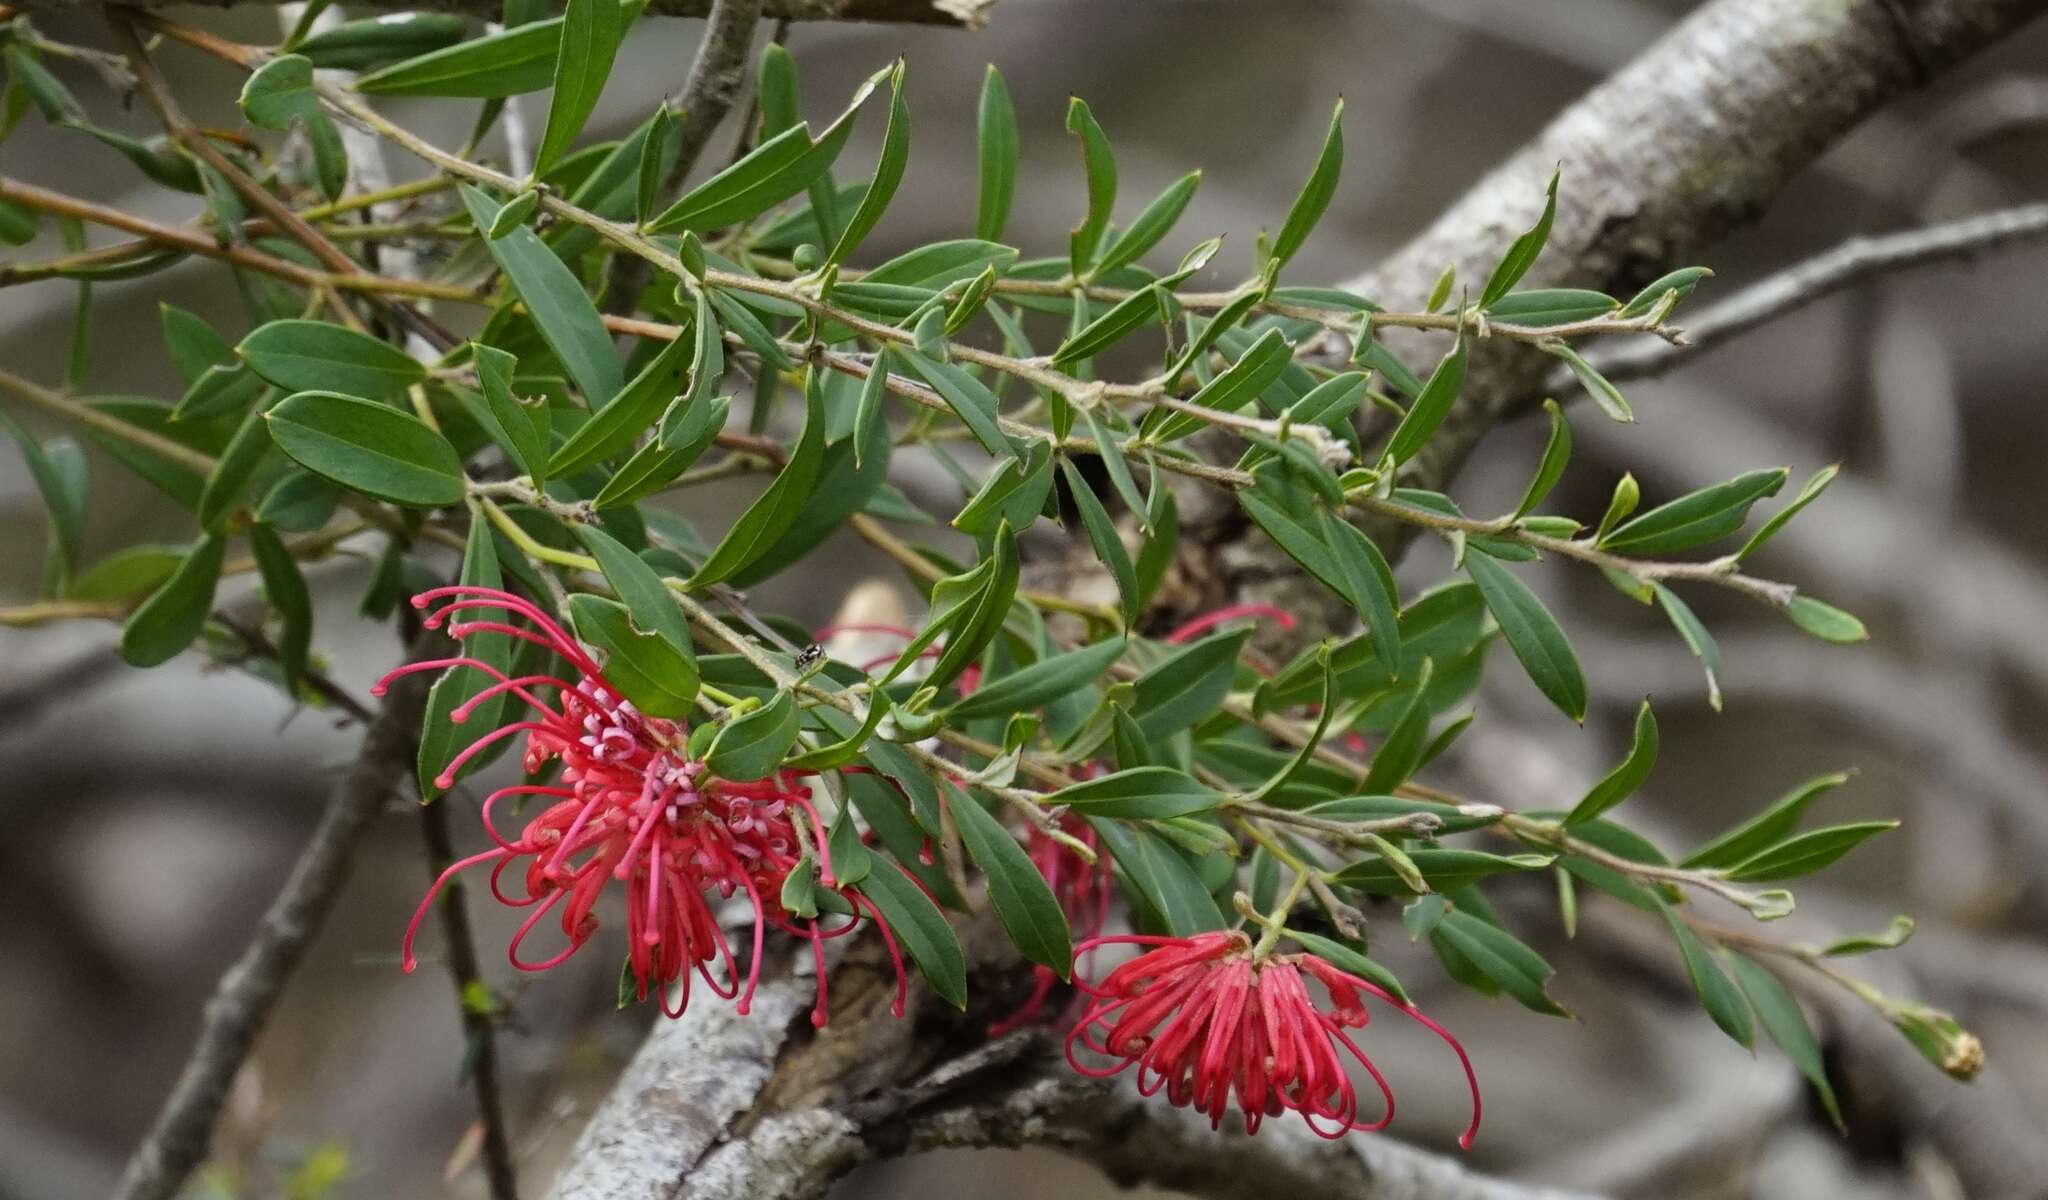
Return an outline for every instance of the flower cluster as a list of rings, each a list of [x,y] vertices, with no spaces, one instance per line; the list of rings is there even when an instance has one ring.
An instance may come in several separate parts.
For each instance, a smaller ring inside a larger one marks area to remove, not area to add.
[[[1394,1095],[1377,1068],[1347,1032],[1370,1021],[1362,999],[1370,994],[1426,1026],[1457,1052],[1473,1099],[1472,1119],[1459,1144],[1468,1149],[1481,1120],[1479,1091],[1469,1059],[1457,1041],[1439,1025],[1378,987],[1311,954],[1258,954],[1242,931],[1222,931],[1181,938],[1137,936],[1098,937],[1076,947],[1081,954],[1097,946],[1122,943],[1150,948],[1093,983],[1077,976],[1077,985],[1092,1001],[1067,1037],[1067,1058],[1075,1070],[1092,1077],[1107,1078],[1137,1065],[1139,1090],[1148,1096],[1163,1090],[1171,1103],[1203,1112],[1219,1126],[1234,1092],[1246,1131],[1255,1133],[1265,1118],[1293,1110],[1322,1138],[1382,1129],[1394,1118]],[[1377,1120],[1361,1120],[1349,1064],[1360,1066],[1379,1088],[1384,1106]],[[1113,1061],[1106,1067],[1085,1064],[1075,1052],[1082,1047]],[[1311,979],[1328,992],[1328,1006],[1319,1005],[1306,986]]]
[[[448,866],[421,901],[404,938],[404,970],[415,968],[414,939],[441,888],[461,870],[491,862],[490,894],[506,906],[533,909],[511,941],[507,957],[519,970],[540,971],[563,963],[587,942],[599,927],[595,909],[608,879],[624,883],[630,968],[641,1000],[658,991],[665,1012],[677,1017],[688,1003],[694,972],[712,992],[747,1013],[759,976],[765,932],[770,926],[809,941],[820,965],[814,1023],[827,1019],[822,942],[851,932],[868,918],[880,929],[897,968],[899,1015],[907,983],[893,937],[870,901],[851,889],[841,892],[852,913],[836,927],[785,912],[779,902],[783,883],[813,841],[824,887],[834,886],[824,827],[797,772],[784,771],[754,782],[716,778],[688,754],[685,725],[640,713],[607,682],[597,662],[539,607],[509,592],[477,587],[444,587],[413,597],[431,629],[443,626],[458,641],[480,634],[499,634],[543,646],[564,660],[578,677],[574,681],[543,674],[511,677],[470,654],[411,663],[386,676],[374,689],[380,694],[401,674],[459,668],[482,672],[492,683],[449,714],[459,724],[492,698],[507,694],[527,706],[527,716],[482,734],[455,757],[436,782],[446,788],[460,769],[494,743],[525,733],[524,769],[532,778],[559,761],[558,783],[514,785],[496,790],[482,801],[482,824],[494,847]],[[752,908],[752,946],[743,983],[733,950],[711,904],[742,894]],[[493,808],[508,797],[543,796],[553,800],[509,840],[493,822]],[[539,962],[521,957],[521,944],[557,908],[566,947]],[[503,876],[523,863],[520,891],[508,893]]]

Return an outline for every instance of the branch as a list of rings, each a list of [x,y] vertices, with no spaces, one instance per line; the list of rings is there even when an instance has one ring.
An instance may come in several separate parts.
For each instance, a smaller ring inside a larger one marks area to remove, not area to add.
[[[317,829],[247,947],[221,979],[205,1008],[201,1032],[172,1092],[125,1169],[115,1193],[116,1200],[170,1200],[207,1155],[214,1126],[233,1081],[291,975],[337,899],[349,873],[354,851],[394,787],[412,771],[415,733],[424,712],[427,678],[423,672],[395,684],[367,733],[356,762],[338,786]]]
[[[1852,237],[1830,250],[1758,281],[1684,321],[1687,344],[1642,341],[1630,348],[1606,348],[1586,356],[1611,381],[1657,376],[1682,360],[1794,310],[1877,275],[1943,261],[1969,259],[1998,248],[2048,236],[2048,203],[2035,203],[1875,237]],[[1548,386],[1562,394],[1576,392],[1569,371],[1554,375]]]
[[[1564,165],[1568,202],[1560,204],[1547,248],[1525,286],[1567,285],[1626,291],[1691,258],[1761,212],[1789,180],[1865,117],[2022,26],[2045,9],[2040,0],[1931,0],[1907,6],[1875,0],[1843,4],[1787,6],[1778,0],[1712,0],[1629,66],[1592,90],[1391,259],[1346,286],[1391,301],[1426,295],[1448,262],[1463,279],[1484,279],[1512,241],[1534,223],[1552,170]],[[1459,403],[1415,465],[1413,484],[1441,490],[1481,438],[1549,375],[1553,359],[1512,346],[1488,346],[1474,361]]]
[[[810,21],[860,21],[948,25],[974,29],[984,27],[997,0],[767,0],[762,15],[778,19]],[[499,0],[429,0],[425,4],[407,0],[369,0],[362,8],[400,10],[435,9],[495,18],[500,12]],[[651,0],[645,11],[651,16],[704,17],[712,7],[712,0]],[[284,0],[142,0],[138,7],[160,9],[192,3],[219,8],[248,7],[258,3],[280,3]],[[20,6],[30,12],[66,12],[99,7],[95,0],[28,0]]]

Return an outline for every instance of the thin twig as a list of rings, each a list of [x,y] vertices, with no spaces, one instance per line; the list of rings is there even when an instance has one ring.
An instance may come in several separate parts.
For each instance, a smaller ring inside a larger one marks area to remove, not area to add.
[[[1713,346],[1732,339],[1785,314],[1874,277],[1939,262],[1968,259],[1999,249],[2048,236],[2048,203],[2032,203],[1886,235],[1852,237],[1833,248],[1759,280],[1714,305],[1689,315],[1685,325],[1689,344],[1645,343],[1588,354],[1588,359],[1611,381],[1655,376]],[[1560,396],[1574,391],[1568,372],[1561,372],[1550,384]]]
[[[395,682],[367,731],[358,758],[337,787],[321,821],[286,882],[265,913],[251,941],[221,979],[206,1006],[200,1033],[174,1088],[124,1170],[114,1200],[170,1200],[207,1156],[213,1129],[232,1084],[291,975],[340,896],[355,849],[395,787],[412,770],[415,732],[423,715],[428,678],[422,672]],[[409,658],[432,652],[426,638],[416,642]]]

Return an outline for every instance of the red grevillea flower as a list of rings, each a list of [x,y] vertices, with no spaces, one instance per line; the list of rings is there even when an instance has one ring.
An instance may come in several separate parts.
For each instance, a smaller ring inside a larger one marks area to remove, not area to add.
[[[399,675],[458,667],[482,672],[493,682],[449,715],[459,724],[492,697],[509,694],[527,706],[528,716],[484,733],[456,756],[435,783],[447,788],[463,765],[501,739],[525,733],[524,768],[532,776],[559,760],[559,782],[503,787],[483,799],[481,817],[493,848],[450,865],[428,890],[404,936],[404,971],[416,968],[413,941],[439,890],[461,870],[491,862],[490,893],[505,906],[534,909],[509,943],[508,957],[516,968],[537,972],[561,964],[585,944],[599,927],[594,909],[608,879],[624,883],[630,968],[640,999],[657,990],[665,1012],[678,1017],[688,1002],[693,971],[713,993],[747,1012],[758,981],[765,930],[770,926],[810,941],[819,966],[814,1024],[827,1019],[822,942],[850,932],[867,916],[881,929],[898,973],[897,1013],[902,1013],[907,982],[892,934],[863,895],[841,892],[855,912],[835,928],[787,913],[779,905],[782,883],[804,857],[795,812],[807,814],[825,887],[834,886],[823,825],[797,772],[782,771],[767,779],[742,782],[713,777],[688,754],[685,724],[642,714],[612,686],[582,646],[536,605],[506,591],[447,586],[413,597],[417,609],[440,604],[424,621],[459,640],[478,634],[500,634],[541,645],[563,658],[578,676],[574,681],[547,675],[512,677],[466,654],[404,665],[379,682],[378,695]],[[744,983],[710,902],[744,893],[753,909],[752,950]],[[492,808],[505,797],[530,795],[554,800],[510,840],[492,823]],[[521,958],[521,943],[556,909],[566,947],[539,962]],[[503,876],[522,863],[520,893],[507,892]]]
[[[1458,1142],[1468,1149],[1479,1127],[1479,1090],[1466,1051],[1441,1026],[1374,985],[1307,953],[1258,956],[1243,932],[1223,931],[1182,938],[1137,936],[1098,938],[1077,945],[1077,956],[1099,945],[1123,943],[1152,947],[1092,984],[1077,974],[1077,984],[1093,1001],[1067,1037],[1067,1060],[1081,1074],[1106,1079],[1136,1064],[1140,1092],[1148,1096],[1163,1089],[1172,1104],[1206,1113],[1219,1126],[1234,1092],[1247,1132],[1255,1132],[1266,1117],[1294,1110],[1317,1135],[1334,1139],[1353,1130],[1382,1130],[1394,1116],[1394,1096],[1380,1072],[1346,1031],[1369,1023],[1362,997],[1371,995],[1411,1017],[1441,1038],[1457,1053],[1473,1098],[1472,1122]],[[1384,1108],[1377,1120],[1361,1120],[1349,1064],[1364,1068],[1381,1092]],[[1085,1065],[1075,1054],[1079,1046],[1114,1061],[1107,1067]],[[1322,985],[1330,998],[1326,1008],[1311,997],[1304,975]]]
[[[1253,604],[1239,604],[1214,610],[1192,619],[1168,633],[1163,640],[1173,644],[1180,644],[1193,639],[1224,623],[1241,618],[1270,618],[1284,630],[1292,630],[1297,623],[1295,618],[1285,611],[1269,605]]]

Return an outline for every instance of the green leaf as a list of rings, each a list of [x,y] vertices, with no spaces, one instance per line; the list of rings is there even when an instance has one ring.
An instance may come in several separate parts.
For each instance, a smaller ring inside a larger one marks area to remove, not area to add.
[[[1434,892],[1443,893],[1498,874],[1545,869],[1554,861],[1551,856],[1538,854],[1499,855],[1473,850],[1423,846],[1408,850],[1406,854]],[[1344,867],[1334,878],[1334,882],[1373,894],[1392,895],[1414,894],[1384,859],[1366,858]]]
[[[1232,413],[1243,408],[1270,386],[1292,362],[1293,347],[1278,329],[1269,329],[1228,368],[1218,374],[1188,400],[1191,405]],[[1199,416],[1154,407],[1139,424],[1145,441],[1155,444],[1169,442],[1207,425]]]
[[[594,414],[555,450],[546,467],[548,475],[563,479],[626,449],[640,433],[651,427],[684,389],[696,344],[690,339],[679,337],[666,343],[632,380],[595,410]]]
[[[458,664],[442,672],[430,690],[416,757],[417,777],[422,800],[430,800],[455,782],[447,770],[460,752],[484,734],[499,727],[511,698],[501,693],[480,705],[467,721],[457,723],[451,714],[498,681],[490,673]],[[470,523],[460,574],[462,585],[498,589],[504,582],[494,539],[489,523],[478,519]],[[511,675],[515,641],[507,634],[485,632],[462,640],[460,653],[484,663],[503,676]],[[461,774],[473,774],[498,756],[511,742],[503,741],[465,763]]]
[[[1050,362],[1054,367],[1063,367],[1092,358],[1158,316],[1158,290],[1156,286],[1135,291],[1066,339],[1055,350]]]
[[[1117,191],[1117,165],[1107,139],[1086,103],[1076,96],[1070,99],[1066,119],[1066,130],[1079,139],[1087,187],[1088,203],[1086,215],[1070,234],[1070,264],[1073,275],[1078,278],[1086,278],[1111,218]]]
[[[1789,504],[1766,520],[1735,554],[1734,558],[1739,562],[1747,558],[1772,538],[1795,516],[1822,493],[1838,474],[1840,464],[1830,464],[1811,476],[1794,499]]]
[[[68,578],[80,562],[84,512],[72,489],[68,487],[62,469],[43,444],[37,442],[10,413],[0,409],[0,432],[10,433],[20,446],[29,472],[43,498],[49,516],[52,549],[64,577]]]
[[[1721,661],[1718,645],[1687,604],[1665,585],[1653,582],[1650,586],[1655,597],[1690,650],[1703,666],[1708,684],[1710,705],[1716,712],[1722,708],[1722,695],[1719,683]]]
[[[237,348],[238,355],[261,377],[289,391],[327,391],[378,399],[401,395],[409,386],[425,378],[425,367],[394,345],[336,324],[307,320],[279,320],[262,325],[245,337]]]
[[[1534,510],[1549,494],[1563,474],[1572,452],[1572,440],[1570,430],[1559,405],[1553,399],[1546,399],[1543,404],[1550,420],[1549,438],[1535,474],[1511,516],[1511,520],[1519,520]]]
[[[529,189],[516,194],[500,208],[493,218],[490,227],[483,231],[486,238],[493,241],[501,238],[514,229],[525,225],[537,209],[540,196],[538,189]]]
[[[1712,271],[1703,267],[1687,267],[1673,271],[1646,286],[1621,308],[1617,316],[1624,319],[1646,315],[1668,291],[1676,291],[1680,299],[1685,298],[1699,281],[1712,275]]]
[[[993,243],[1001,238],[1012,203],[1017,175],[1019,138],[1015,113],[1005,83],[991,63],[986,70],[978,106],[979,194],[976,222],[976,238]]]
[[[1856,643],[1868,639],[1868,631],[1860,620],[1851,614],[1808,596],[1795,594],[1785,609],[1788,616],[1804,631],[1823,640],[1840,644]]]
[[[1344,105],[1341,99],[1335,105],[1319,155],[1308,179],[1294,201],[1273,245],[1269,268],[1275,272],[1295,255],[1325,212],[1339,181],[1343,159],[1341,120]]]
[[[313,613],[310,593],[295,560],[275,531],[259,523],[250,527],[248,536],[271,608],[277,613],[281,623],[281,631],[276,644],[278,663],[284,674],[288,690],[295,696],[303,679],[311,640]]]
[[[484,243],[527,308],[541,334],[587,401],[593,404],[619,393],[624,378],[610,337],[585,287],[569,267],[531,229],[521,228]],[[461,194],[474,224],[480,230],[489,229],[500,205],[475,188],[461,184]]]
[[[1137,619],[1138,586],[1134,568],[1122,539],[1107,511],[1070,459],[1061,457],[1060,464],[1067,486],[1095,554],[1116,581],[1120,599],[1120,613],[1127,627]]]
[[[248,413],[221,454],[202,491],[196,510],[202,528],[210,532],[222,532],[230,517],[240,505],[251,479],[270,454],[272,443],[263,415],[263,408],[259,406]]]
[[[373,94],[492,99],[548,88],[555,78],[565,19],[559,17],[513,25],[503,31],[466,40],[395,64],[363,76],[356,84],[357,91]],[[642,8],[642,0],[625,0],[620,5],[619,27],[629,25]]]
[[[1589,791],[1562,822],[1568,827],[1584,823],[1598,817],[1626,800],[1640,788],[1654,767],[1659,747],[1659,730],[1647,699],[1640,707],[1635,723],[1631,749],[1626,759]]]
[[[1895,949],[1908,941],[1916,929],[1916,922],[1909,916],[1895,915],[1886,929],[1880,933],[1853,935],[1833,942],[1822,951],[1824,956],[1834,957],[1858,955],[1879,950]]]
[[[629,505],[668,486],[705,452],[723,429],[733,399],[728,396],[709,398],[693,403],[688,395],[677,398],[664,418],[664,428],[673,428],[679,441],[672,449],[658,438],[647,441],[616,472],[593,499],[592,506],[600,510]]]
[[[1441,956],[1448,950],[1470,965],[1493,990],[1507,993],[1530,1010],[1548,1015],[1569,1016],[1547,993],[1545,985],[1554,970],[1536,952],[1504,930],[1460,909],[1447,910],[1429,936]]]
[[[1239,654],[1251,631],[1248,627],[1214,635],[1183,648],[1150,668],[1135,681],[1131,713],[1148,739],[1158,741],[1215,713],[1234,682]]]
[[[532,172],[536,178],[545,173],[569,148],[596,106],[628,24],[627,14],[612,0],[567,0],[553,79],[553,90],[545,127],[534,156]]]
[[[1554,171],[1547,188],[1545,205],[1536,224],[1516,240],[1489,277],[1481,293],[1479,307],[1487,310],[1508,294],[1534,264],[1546,244],[1555,214],[1559,173]]]
[[[800,726],[798,710],[793,695],[779,690],[768,702],[724,723],[704,758],[708,770],[717,777],[738,781],[749,781],[765,778],[775,770],[796,741]]]
[[[239,107],[250,122],[262,128],[278,131],[288,130],[293,122],[319,112],[319,101],[314,89],[313,62],[301,53],[283,54],[261,65],[248,76],[239,97]]]
[[[1659,905],[1677,942],[1688,973],[1703,1007],[1715,1024],[1732,1039],[1747,1048],[1753,1048],[1755,1031],[1753,1018],[1743,993],[1718,966],[1698,937],[1668,904],[1660,900]]]
[[[666,448],[673,448],[702,438],[705,416],[701,408],[726,373],[722,333],[718,322],[710,289],[699,289],[696,299],[689,387],[681,406],[672,406],[663,419],[659,441]]]
[[[1199,186],[1203,172],[1196,170],[1184,175],[1162,191],[1103,252],[1095,268],[1095,275],[1102,278],[1123,267],[1134,263],[1155,246],[1172,230]]]
[[[1140,766],[1077,783],[1052,794],[1044,801],[1049,805],[1064,805],[1089,817],[1119,820],[1155,820],[1212,811],[1223,803],[1223,795],[1178,770],[1160,766]]]
[[[1341,970],[1364,979],[1386,991],[1400,1004],[1406,1005],[1412,1003],[1395,976],[1385,967],[1349,945],[1331,938],[1290,928],[1285,935],[1307,950]]]
[[[116,551],[79,574],[64,593],[67,598],[90,601],[126,602],[153,591],[173,574],[184,557],[184,547],[143,544]]]
[[[406,506],[429,508],[458,504],[467,492],[460,456],[445,438],[412,415],[376,402],[326,391],[305,391],[288,397],[265,413],[271,437],[284,452],[308,469],[356,492]]]
[[[661,578],[650,565],[596,525],[575,526],[575,532],[597,562],[608,583],[632,616],[633,627],[638,631],[658,635],[680,654],[690,655],[692,643],[687,621]]]
[[[1141,547],[1133,566],[1139,594],[1138,609],[1142,612],[1150,603],[1176,556],[1178,540],[1178,520],[1177,501],[1171,488],[1159,485],[1155,478],[1148,504],[1146,522],[1152,531]]]
[[[688,715],[699,688],[699,672],[694,656],[686,649],[678,650],[668,639],[636,629],[625,605],[586,593],[574,593],[569,599],[570,615],[578,638],[595,650],[606,677],[641,711],[655,717],[680,718]]]
[[[1039,870],[1008,830],[977,801],[948,786],[948,803],[966,852],[987,877],[989,900],[1007,936],[1025,958],[1049,968],[1063,978],[1070,977],[1073,956],[1070,931],[1064,912]]]
[[[651,231],[662,232],[685,230],[706,232],[753,218],[810,186],[829,171],[850,134],[858,110],[881,76],[868,79],[857,91],[846,111],[815,141],[803,124],[794,125],[763,141],[749,153],[689,191],[647,225]]]
[[[1688,868],[1723,868],[1750,859],[1766,848],[1780,842],[1796,825],[1806,808],[1818,797],[1848,781],[1849,773],[1835,773],[1810,779],[1787,793],[1758,815],[1714,839],[1683,860],[1682,865]]]
[[[907,162],[909,135],[909,116],[903,94],[904,64],[899,58],[890,74],[890,110],[875,174],[862,198],[827,258],[827,264],[843,263],[858,248],[881,218],[902,180]]]
[[[998,424],[999,399],[988,387],[959,367],[910,350],[895,350],[902,360],[907,362],[940,396],[975,436],[982,446],[992,454],[1003,454],[1022,459],[1022,453],[1002,432]]]
[[[523,400],[511,391],[516,359],[505,351],[473,342],[471,349],[485,403],[476,413],[495,441],[505,450],[516,466],[538,484],[545,480],[551,419],[544,394]]]
[[[1467,555],[1465,570],[1475,583],[1510,646],[1537,688],[1571,719],[1583,723],[1587,701],[1586,680],[1562,629],[1534,593],[1507,569],[1485,555]]]
[[[1399,717],[1375,751],[1362,786],[1364,792],[1375,794],[1390,794],[1418,770],[1428,744],[1431,713],[1428,691],[1434,661],[1425,657],[1415,680],[1414,689]]]
[[[1737,984],[1765,1031],[1813,1086],[1827,1112],[1838,1128],[1843,1128],[1843,1117],[1826,1071],[1821,1049],[1798,1003],[1773,973],[1747,956],[1729,950],[1724,960]]]
[[[665,102],[658,106],[649,123],[647,135],[641,145],[641,154],[636,167],[634,217],[637,222],[644,223],[653,215],[663,181],[679,151],[678,130],[675,111]]]
[[[804,428],[782,471],[735,522],[688,582],[692,590],[730,579],[770,550],[813,501],[812,490],[820,474],[824,456],[825,420],[822,405],[822,382],[815,367],[805,389],[806,417]]]
[[[185,554],[175,571],[124,623],[118,647],[122,657],[133,666],[155,667],[175,657],[196,639],[209,616],[224,557],[225,537],[209,533]]]
[[[1158,917],[1168,932],[1184,937],[1224,927],[1225,921],[1212,895],[1183,856],[1172,845],[1145,828],[1091,815],[1088,819],[1135,892]]]
[[[1462,389],[1467,367],[1468,347],[1461,330],[1452,349],[1439,362],[1391,436],[1385,453],[1397,466],[1410,460],[1426,446],[1454,405]]]
[[[964,958],[958,940],[944,916],[902,868],[884,864],[873,870],[857,889],[878,909],[886,925],[939,996],[964,1011],[967,997]]]
[[[1502,297],[1486,309],[1489,322],[1496,325],[1516,325],[1539,328],[1577,323],[1608,315],[1616,310],[1619,302],[1602,292],[1572,288],[1552,288],[1512,292]]]
[[[979,686],[974,693],[945,710],[950,723],[1027,711],[1075,693],[1100,678],[1126,647],[1123,640],[1102,641],[1048,658]]]
[[[1376,653],[1392,672],[1398,672],[1402,656],[1398,619],[1399,601],[1390,563],[1369,536],[1350,522],[1318,508],[1322,535],[1336,566],[1347,584],[1345,592],[1366,626]]]
[[[1896,828],[1900,822],[1880,820],[1840,825],[1809,831],[1772,846],[1728,869],[1727,878],[1741,882],[1777,882],[1805,876],[1826,868],[1872,836]]]
[[[418,55],[463,41],[469,34],[468,22],[454,13],[420,12],[383,15],[341,22],[290,45],[294,53],[305,56],[318,68],[361,71],[392,61]]]
[[[1632,408],[1616,387],[1608,380],[1574,348],[1560,340],[1546,340],[1537,344],[1538,348],[1565,361],[1585,392],[1608,417],[1618,422],[1629,423],[1635,421]]]
[[[1753,503],[1778,491],[1788,474],[1784,467],[1749,472],[1730,481],[1700,489],[1644,513],[1612,529],[1598,542],[1602,548],[1638,556],[1652,556],[1686,550],[1740,530]]]

